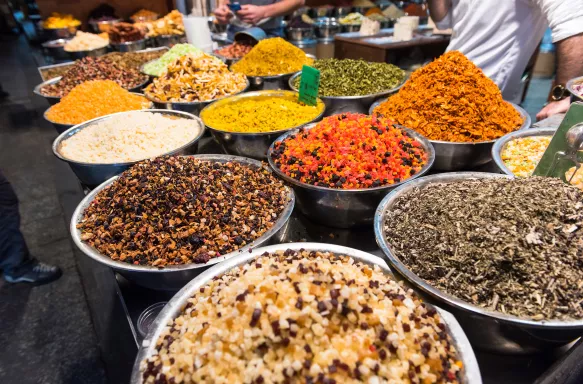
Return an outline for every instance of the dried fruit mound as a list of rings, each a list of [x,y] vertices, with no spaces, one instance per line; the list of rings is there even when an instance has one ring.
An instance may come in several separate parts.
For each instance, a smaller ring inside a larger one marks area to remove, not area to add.
[[[477,142],[493,140],[517,129],[522,125],[523,119],[513,106],[502,99],[502,95],[497,85],[463,54],[457,51],[451,51],[413,73],[410,78],[397,94],[375,109],[374,113],[383,115],[394,120],[399,124],[415,130],[431,140],[455,142]]]

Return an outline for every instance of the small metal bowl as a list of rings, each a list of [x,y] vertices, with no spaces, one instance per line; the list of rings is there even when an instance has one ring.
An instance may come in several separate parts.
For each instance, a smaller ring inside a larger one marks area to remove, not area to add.
[[[128,42],[121,43],[117,44],[111,43],[110,44],[115,51],[122,52],[134,52],[142,50],[146,48],[146,39],[144,38],[139,40]]]
[[[248,79],[251,85],[251,90],[289,90],[289,78],[298,72],[291,72],[289,73],[270,76],[247,76]],[[305,55],[315,60],[315,56],[310,54]]]
[[[76,246],[86,255],[98,262],[110,267],[132,282],[147,288],[158,290],[177,290],[181,288],[195,277],[213,265],[223,262],[241,254],[248,255],[251,250],[271,242],[280,243],[287,229],[287,225],[295,204],[295,198],[292,190],[287,186],[289,201],[272,227],[261,236],[251,243],[240,248],[240,249],[210,260],[205,264],[196,264],[174,265],[161,268],[154,266],[135,265],[119,261],[115,261],[91,247],[81,240],[81,231],[77,230],[77,225],[82,219],[84,211],[92,202],[98,193],[113,183],[120,176],[115,176],[101,184],[85,197],[79,204],[72,216],[70,227],[71,235]],[[224,155],[195,155],[197,159],[223,163],[230,162],[236,162],[260,168],[264,167],[261,162],[247,158]]]
[[[297,93],[292,91],[276,91],[269,90],[265,91],[260,91],[250,92],[239,95],[226,98],[207,106],[202,110],[200,115],[203,122],[214,138],[220,145],[225,153],[240,156],[248,157],[260,160],[267,160],[267,152],[272,143],[280,136],[287,131],[299,128],[306,125],[320,120],[324,114],[325,110],[325,104],[320,114],[311,120],[296,126],[277,131],[254,133],[230,132],[214,128],[206,123],[204,117],[205,113],[210,113],[213,109],[248,98],[272,96],[276,97],[281,96],[297,95]],[[320,103],[323,100],[319,99]]]
[[[552,136],[556,133],[556,129],[550,128],[532,128],[534,129],[529,129],[512,132],[503,136],[497,140],[494,144],[492,148],[492,157],[494,161],[501,171],[506,174],[511,176],[515,176],[506,166],[502,158],[502,153],[507,143],[513,140],[520,138],[534,136]]]
[[[272,252],[290,249],[299,250],[330,252],[341,255],[345,255],[370,266],[378,265],[384,273],[394,278],[390,269],[383,263],[381,259],[368,253],[354,249],[330,244],[308,243],[288,243],[258,248],[250,253],[241,254],[217,265],[200,274],[177,293],[164,308],[151,326],[150,330],[140,346],[134,365],[130,382],[134,384],[142,384],[142,372],[140,368],[141,362],[157,353],[156,348],[157,341],[170,322],[181,314],[187,300],[199,292],[200,288],[209,283],[212,279],[220,276],[231,270],[247,263],[265,252]],[[472,384],[481,384],[482,380],[478,364],[471,345],[457,321],[451,314],[438,307],[434,307],[441,317],[446,326],[446,330],[451,337],[454,346],[463,365],[461,383]]]
[[[227,98],[241,94],[247,91],[250,85],[248,80],[246,86],[243,90],[242,90],[234,94],[211,100],[198,102],[164,102],[153,98],[146,94],[146,98],[147,98],[154,103],[155,108],[168,110],[181,111],[191,113],[198,117],[203,109],[210,104]]]
[[[104,32],[109,32],[109,29],[115,24],[122,22],[122,19],[113,19],[109,20],[104,20],[100,21],[90,20],[88,23],[93,33],[97,33],[98,34]]]
[[[396,276],[407,281],[416,291],[425,293],[432,302],[451,312],[460,323],[475,348],[500,353],[529,353],[547,351],[552,348],[566,344],[583,335],[583,320],[571,321],[552,320],[548,321],[537,321],[524,319],[475,306],[443,292],[427,283],[409,270],[393,252],[391,246],[390,241],[385,238],[383,228],[387,212],[391,210],[399,197],[416,188],[422,188],[437,183],[446,183],[457,182],[473,179],[511,177],[506,175],[476,172],[453,172],[422,177],[398,188],[385,197],[378,207],[375,216],[374,227],[376,240],[384,254],[392,270],[396,272]]]
[[[294,190],[298,201],[298,209],[306,216],[316,222],[330,227],[341,228],[350,228],[373,224],[374,214],[378,204],[388,192],[427,173],[433,164],[435,157],[434,149],[428,140],[414,131],[404,127],[400,127],[421,144],[427,156],[427,162],[418,173],[396,184],[372,188],[352,189],[340,189],[316,186],[299,181],[283,173],[276,165],[272,156],[276,143],[281,142],[290,136],[299,133],[299,129],[289,131],[281,136],[269,147],[268,156],[268,161],[271,167],[278,176],[290,184]],[[307,130],[311,129],[317,124],[308,124],[303,129]]]
[[[43,82],[38,85],[34,87],[33,93],[46,99],[50,105],[54,105],[60,101],[61,97],[55,96],[48,96],[41,93],[41,90],[44,86],[54,84],[61,80],[62,77],[56,77]]]
[[[69,54],[64,50],[64,46],[70,39],[65,39],[61,38],[61,39],[52,40],[46,42],[41,45],[46,54],[50,56],[56,60],[66,60],[69,58]]]
[[[578,92],[575,91],[573,87],[575,84],[579,84],[583,83],[583,76],[575,78],[574,78],[568,81],[566,85],[566,87],[570,94],[570,98],[571,102],[572,103],[576,101],[583,102],[583,90]]]
[[[154,39],[156,47],[166,46],[169,47],[173,46],[173,45],[186,42],[186,36],[184,35],[162,35],[154,37]]]
[[[338,23],[336,19],[332,18],[320,18],[314,23],[316,37],[319,39],[332,39],[336,34],[340,32],[341,28],[340,24]]]
[[[362,24],[342,24],[341,22],[341,30],[343,33],[350,32],[356,32],[360,31],[361,25]]]
[[[406,74],[401,83],[394,88],[374,94],[361,96],[319,96],[326,103],[326,116],[347,112],[370,114],[369,112],[372,105],[376,105],[375,100],[397,92],[405,83],[408,79]],[[293,75],[289,80],[288,84],[291,89],[297,92],[298,90],[294,85],[295,80],[301,75],[301,71]]]
[[[90,50],[76,51],[66,51],[66,52],[69,56],[70,59],[74,60],[81,59],[85,57],[96,57],[104,55],[107,53],[109,45],[106,45],[106,46]]]
[[[116,175],[121,173],[141,160],[122,163],[102,164],[104,163],[88,163],[80,162],[66,158],[60,154],[61,143],[80,131],[96,123],[129,112],[121,112],[112,114],[96,118],[74,126],[70,128],[58,136],[53,143],[52,148],[56,157],[68,163],[71,168],[81,182],[90,187],[96,186]],[[155,110],[143,110],[150,113],[154,112],[177,117],[193,120],[199,125],[200,130],[194,139],[180,147],[166,153],[159,156],[171,155],[194,154],[198,149],[198,142],[204,134],[205,130],[204,124],[198,117],[184,112],[179,111]],[[131,111],[132,113],[137,111]]]
[[[492,161],[492,147],[497,140],[492,140],[473,143],[440,141],[434,140],[430,140],[435,149],[436,155],[434,170],[447,171],[451,171],[472,170],[491,161]],[[507,102],[514,107],[524,120],[523,124],[515,131],[527,129],[531,126],[531,116],[521,107],[511,102]],[[375,108],[388,100],[384,98],[373,103],[370,107],[369,114],[373,114]]]
[[[288,41],[303,41],[313,39],[315,35],[315,30],[314,26],[303,28],[288,27],[287,26],[285,30]]]

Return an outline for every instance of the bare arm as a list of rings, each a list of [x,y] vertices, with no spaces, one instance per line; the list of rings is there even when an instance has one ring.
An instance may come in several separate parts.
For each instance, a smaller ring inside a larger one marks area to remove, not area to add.
[[[446,16],[450,9],[452,4],[450,0],[428,0],[428,4],[430,15],[433,21],[438,22],[442,21]]]
[[[564,84],[569,80],[575,77],[582,76],[583,74],[583,33],[579,34],[560,41],[556,43],[557,49],[557,63],[556,84]]]
[[[284,0],[271,4],[262,6],[250,5],[243,5],[241,10],[236,13],[243,21],[253,24],[257,24],[259,21],[268,17],[278,17],[289,13],[299,8],[304,5],[305,0]]]

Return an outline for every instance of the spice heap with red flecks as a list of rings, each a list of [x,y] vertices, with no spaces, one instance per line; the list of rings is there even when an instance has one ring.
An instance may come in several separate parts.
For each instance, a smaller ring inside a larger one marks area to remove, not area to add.
[[[385,186],[401,182],[418,173],[428,161],[428,156],[421,144],[406,131],[393,125],[392,121],[387,118],[351,113],[327,117],[310,130],[303,130],[275,144],[272,157],[277,167],[285,174],[301,182],[317,186],[344,189],[361,189]]]

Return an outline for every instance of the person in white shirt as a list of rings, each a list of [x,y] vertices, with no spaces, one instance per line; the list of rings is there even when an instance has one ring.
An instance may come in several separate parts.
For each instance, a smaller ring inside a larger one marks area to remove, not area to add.
[[[583,75],[583,0],[428,0],[430,14],[439,29],[453,28],[453,33],[447,50],[459,50],[483,70],[485,74],[498,84],[506,100],[514,101],[520,98],[520,80],[531,56],[540,42],[548,25],[551,29],[553,40],[557,48],[557,65],[555,85],[551,93],[552,99],[537,115],[538,120],[567,111],[569,107],[569,98],[564,86],[569,79]]]

